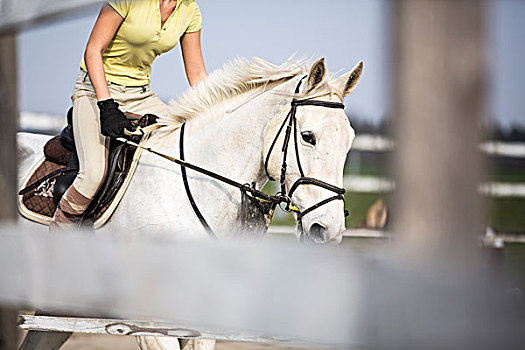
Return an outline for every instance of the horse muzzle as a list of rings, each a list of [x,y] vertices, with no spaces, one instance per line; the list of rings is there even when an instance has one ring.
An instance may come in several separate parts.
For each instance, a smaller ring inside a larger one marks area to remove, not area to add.
[[[296,233],[301,243],[320,245],[330,245],[330,246],[339,244],[342,240],[343,234],[344,229],[338,230],[330,229],[325,225],[319,222],[315,221],[306,228],[302,226],[306,223],[298,221],[296,228]]]

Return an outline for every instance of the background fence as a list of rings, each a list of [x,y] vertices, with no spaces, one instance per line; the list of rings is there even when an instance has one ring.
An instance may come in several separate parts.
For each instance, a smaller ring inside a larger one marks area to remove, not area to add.
[[[348,192],[348,203],[353,207],[351,221],[347,222],[349,229],[345,233],[345,237],[391,237],[391,234],[364,227],[356,227],[355,222],[364,222],[367,211],[374,202],[376,198],[391,197],[397,186],[386,170],[395,149],[395,143],[392,138],[375,134],[360,134],[357,129],[358,134],[355,139],[349,157],[349,161],[344,178],[344,185]],[[525,211],[525,198],[522,204],[520,200],[525,197],[525,182],[513,181],[505,181],[505,176],[501,179],[492,181],[483,180],[479,186],[479,193],[485,197],[488,202],[500,199],[518,200],[511,209],[518,210],[522,207]],[[65,125],[65,116],[22,112],[19,124],[19,130],[23,131],[44,133],[56,136]],[[525,143],[521,142],[489,141],[479,143],[479,150],[488,159],[510,159],[525,162]],[[270,232],[278,234],[290,234],[293,230],[285,224],[293,222],[293,218],[284,213],[278,213],[276,222],[271,228]],[[497,232],[491,231],[498,237],[505,241],[520,242],[525,240],[519,236],[521,223],[517,225],[517,230],[500,229],[498,224],[503,218],[496,223]],[[374,153],[383,156],[372,161],[377,165],[371,165],[367,160]],[[499,172],[506,173],[510,170],[503,170]],[[370,171],[370,166],[377,169]],[[500,211],[509,209],[504,207]]]

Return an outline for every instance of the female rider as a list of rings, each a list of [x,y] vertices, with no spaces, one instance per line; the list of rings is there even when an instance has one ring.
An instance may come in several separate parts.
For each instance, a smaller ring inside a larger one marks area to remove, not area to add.
[[[83,214],[96,194],[105,176],[108,152],[109,138],[122,136],[125,128],[131,128],[131,123],[124,115],[124,110],[141,115],[147,113],[167,115],[166,105],[149,89],[151,65],[157,56],[170,50],[180,41],[185,69],[189,84],[193,86],[207,77],[202,54],[200,41],[201,17],[199,8],[194,0],[111,0],[103,6],[89,38],[81,65],[81,69],[76,81],[72,97],[73,105],[73,129],[79,161],[79,172],[71,187],[67,190],[59,203],[51,224],[51,228],[77,228],[81,222]]]
[[[108,151],[109,137],[117,137],[123,134],[124,129],[131,126],[130,122],[124,117],[123,110],[139,114],[151,113],[161,115],[167,115],[166,105],[152,93],[149,87],[151,64],[157,56],[172,49],[180,41],[187,79],[192,87],[207,76],[203,60],[200,41],[201,17],[200,10],[194,0],[110,0],[102,8],[90,36],[81,65],[81,69],[76,81],[72,97],[73,105],[73,130],[79,161],[79,172],[74,182],[66,192],[60,202],[51,224],[51,228],[78,228],[85,211],[99,188],[105,176]],[[36,349],[58,349],[69,337],[72,333],[44,332],[29,331],[20,348],[21,350]],[[145,339],[138,341],[142,348],[149,348]]]

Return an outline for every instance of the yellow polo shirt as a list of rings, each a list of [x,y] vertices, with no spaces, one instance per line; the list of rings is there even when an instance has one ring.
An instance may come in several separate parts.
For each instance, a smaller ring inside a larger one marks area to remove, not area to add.
[[[103,62],[107,80],[116,84],[128,86],[139,86],[149,84],[150,80],[151,65],[157,56],[172,49],[178,42],[181,36],[185,33],[195,32],[201,29],[202,22],[200,10],[195,0],[178,0],[176,7],[161,29],[161,18],[159,0],[145,0],[141,1],[125,0],[112,0],[107,3],[124,18],[122,23],[103,55]],[[87,72],[86,62],[82,59],[81,68]]]

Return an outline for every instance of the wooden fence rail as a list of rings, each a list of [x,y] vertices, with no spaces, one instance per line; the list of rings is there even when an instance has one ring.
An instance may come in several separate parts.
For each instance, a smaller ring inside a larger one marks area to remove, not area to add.
[[[503,348],[520,344],[524,339],[525,314],[513,312],[521,303],[510,295],[503,295],[496,284],[487,284],[486,276],[459,269],[452,270],[433,265],[413,266],[404,259],[405,253],[390,246],[362,255],[343,246],[330,249],[309,249],[292,244],[269,245],[262,242],[211,243],[178,241],[160,237],[129,237],[117,234],[104,237],[84,234],[54,235],[32,232],[21,233],[20,227],[0,228],[0,255],[10,257],[13,265],[0,264],[0,303],[14,307],[39,308],[54,314],[61,313],[97,316],[60,317],[21,315],[19,323],[22,328],[46,331],[70,331],[95,334],[148,335],[288,344],[331,345],[346,348],[373,348],[376,343],[388,342],[393,331],[397,335],[396,344],[408,345],[404,339],[411,339],[416,333],[418,348],[426,348],[436,342],[448,348],[467,342],[478,348],[488,341],[497,341]],[[470,325],[458,333],[456,327],[443,327],[443,324]]]
[[[300,248],[296,243],[275,245],[246,243],[183,242],[160,236],[155,237],[120,235],[100,236],[78,233],[52,235],[41,232],[24,232],[18,227],[0,229],[0,256],[11,264],[0,264],[0,304],[21,308],[39,308],[55,314],[61,313],[100,316],[111,319],[127,319],[166,320],[188,329],[198,330],[201,334],[216,335],[234,334],[238,340],[270,337],[301,342],[313,342],[325,344],[355,344],[362,341],[358,327],[361,317],[360,303],[363,299],[362,263],[345,249],[325,250]]]
[[[152,336],[163,337],[215,339],[216,340],[231,341],[254,342],[268,344],[298,344],[314,346],[320,344],[282,338],[266,336],[257,336],[245,334],[237,334],[232,332],[226,333],[220,333],[199,329],[192,329],[172,323],[137,320],[111,319],[72,317],[63,317],[20,315],[19,320],[19,328],[26,330],[81,333],[86,334],[101,334],[127,336]]]

